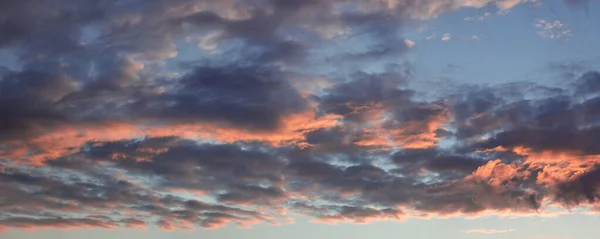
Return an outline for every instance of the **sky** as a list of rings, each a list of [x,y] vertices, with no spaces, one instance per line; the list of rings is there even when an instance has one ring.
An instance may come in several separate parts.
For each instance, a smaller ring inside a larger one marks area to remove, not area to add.
[[[98,0],[0,0],[0,238],[16,239],[185,238],[299,238],[591,239],[600,236],[600,125],[600,19],[600,2],[591,0]]]

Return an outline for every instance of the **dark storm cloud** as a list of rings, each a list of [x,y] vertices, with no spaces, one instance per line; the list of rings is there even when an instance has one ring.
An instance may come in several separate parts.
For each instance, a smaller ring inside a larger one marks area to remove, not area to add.
[[[557,185],[554,197],[555,197],[557,201],[564,203],[571,207],[578,206],[581,204],[592,203],[596,202],[596,200],[600,199],[600,192],[597,187],[600,186],[600,171],[596,166],[596,168],[579,176],[572,180]]]
[[[478,145],[483,148],[493,148],[498,146],[509,147],[522,146],[539,150],[556,150],[573,151],[585,154],[597,154],[598,152],[593,145],[597,143],[599,137],[596,137],[598,129],[595,124],[600,120],[598,108],[599,99],[595,98],[579,103],[567,97],[561,97],[557,98],[550,98],[526,104],[519,108],[521,116],[529,116],[523,117],[518,121],[514,120],[505,125],[509,126],[505,130],[496,134],[488,140]]]
[[[64,124],[70,120],[58,110],[53,108],[54,104],[65,96],[76,90],[76,81],[69,77],[64,75],[58,75],[41,72],[9,72],[0,82],[0,128],[1,138],[9,138],[38,133],[46,127],[51,127],[58,124]]]
[[[172,120],[194,122],[198,120],[231,126],[262,130],[276,128],[280,122],[280,118],[287,114],[296,113],[304,109],[306,105],[305,101],[286,79],[289,75],[274,68],[257,66],[249,67],[223,66],[225,67],[199,67],[179,80],[181,86],[179,90],[139,101],[130,105],[133,112],[139,112],[141,117],[172,119]]]
[[[448,106],[444,101],[430,102],[419,102],[413,101],[406,105],[401,105],[395,104],[393,109],[391,111],[392,114],[389,120],[384,123],[383,127],[388,129],[409,128],[409,126],[405,126],[405,124],[418,123],[425,124],[438,121],[446,116],[448,112]],[[425,130],[417,128],[415,134],[425,131]]]
[[[267,204],[273,201],[284,201],[288,198],[285,193],[281,188],[275,187],[265,187],[249,185],[232,186],[227,193],[219,194],[216,199],[222,202],[236,204],[236,203],[253,204]]]
[[[413,149],[411,150],[404,150],[394,154],[392,157],[393,161],[400,166],[399,172],[410,175],[415,174],[420,174],[424,170],[436,173],[444,173],[455,174],[452,176],[464,177],[486,163],[485,159],[468,157],[458,154],[453,154],[437,150],[438,149]]]
[[[467,91],[464,95],[458,97],[452,107],[453,125],[456,131],[455,136],[460,139],[467,139],[487,134],[494,133],[522,126],[529,127],[545,127],[542,125],[570,124],[585,124],[585,122],[575,122],[573,116],[588,107],[579,107],[579,110],[569,109],[575,102],[568,93],[570,89],[553,88],[525,82],[506,84],[498,86]]]
[[[406,76],[400,72],[392,71],[378,74],[370,74],[362,72],[358,72],[353,74],[350,81],[338,84],[328,89],[323,97],[321,97],[319,107],[323,112],[338,114],[344,116],[346,120],[360,122],[366,120],[366,117],[373,117],[380,111],[403,105],[410,104],[410,100],[414,93],[412,90],[400,89],[400,87],[406,84]]]
[[[442,106],[443,103],[437,104],[439,103],[435,103],[429,104],[416,102],[406,107],[399,107],[393,112],[394,120],[402,122],[413,122],[411,121],[420,122],[425,121],[427,122],[432,120],[439,115],[442,114],[445,109],[442,107],[434,107],[437,106]]]
[[[599,140],[597,136],[600,131],[598,128],[579,130],[571,128],[539,129],[515,128],[514,130],[500,133],[496,135],[484,144],[486,148],[494,148],[494,146],[502,146],[506,147],[525,146],[541,151],[546,150],[550,150],[573,151],[587,155],[596,155],[600,152],[595,145],[597,145]]]
[[[0,5],[0,15],[3,16],[0,22],[0,47],[13,44],[22,45],[31,44],[37,40],[41,36],[58,39],[63,38],[63,34],[71,31],[77,28],[76,24],[85,24],[100,19],[103,15],[104,9],[101,2],[87,2],[68,0],[61,4],[56,4],[51,1],[45,1],[25,0],[23,1],[3,1]]]

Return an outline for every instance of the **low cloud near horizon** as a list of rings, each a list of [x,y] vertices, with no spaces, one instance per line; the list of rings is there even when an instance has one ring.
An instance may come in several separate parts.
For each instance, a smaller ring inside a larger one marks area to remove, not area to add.
[[[461,231],[461,232],[467,234],[498,234],[507,233],[515,231],[514,229],[466,229]]]

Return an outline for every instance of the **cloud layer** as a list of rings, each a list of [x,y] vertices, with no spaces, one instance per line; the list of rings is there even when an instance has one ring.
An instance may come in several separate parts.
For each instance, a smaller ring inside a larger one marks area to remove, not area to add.
[[[408,218],[471,216],[508,213],[525,216],[543,212],[546,207],[598,207],[600,174],[598,142],[600,138],[600,72],[590,71],[559,87],[523,82],[492,86],[460,85],[431,97],[420,97],[424,91],[410,87],[415,68],[396,60],[416,44],[402,37],[403,25],[464,7],[480,8],[491,4],[503,11],[527,1],[356,1],[348,0],[302,1],[269,0],[247,1],[154,0],[150,1],[68,1],[62,4],[42,0],[0,1],[0,48],[13,50],[18,60],[18,68],[0,67],[0,229],[142,228],[152,224],[166,230],[222,227],[231,223],[244,227],[264,223],[276,225],[290,221],[292,215],[305,215],[320,223],[367,223],[384,220],[402,221]],[[554,29],[543,22],[544,35]],[[566,1],[578,5],[584,1]]]

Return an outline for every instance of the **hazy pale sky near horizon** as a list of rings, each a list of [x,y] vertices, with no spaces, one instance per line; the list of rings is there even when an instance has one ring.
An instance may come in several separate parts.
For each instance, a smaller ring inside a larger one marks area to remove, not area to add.
[[[392,238],[591,239],[600,237],[600,149],[600,1],[589,0],[105,0],[0,0],[0,238],[18,239],[183,238]]]

